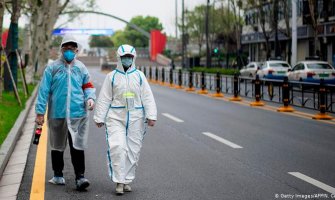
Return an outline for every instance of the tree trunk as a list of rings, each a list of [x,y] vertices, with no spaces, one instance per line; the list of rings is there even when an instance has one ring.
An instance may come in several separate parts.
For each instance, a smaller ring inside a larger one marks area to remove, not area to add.
[[[49,0],[45,0],[40,2],[32,1],[33,6],[33,10],[31,18],[30,25],[32,41],[32,59],[30,59],[31,63],[30,64],[35,67],[35,72],[38,76],[42,75],[48,60],[49,55],[51,38],[53,29],[56,22],[60,14],[66,6],[69,0],[66,1],[63,5],[59,5],[59,1]]]
[[[199,56],[201,59],[201,55],[202,43],[198,43],[199,49]]]
[[[274,19],[273,24],[273,28],[275,31],[275,57],[277,57],[281,56],[280,47],[278,37],[278,0],[274,0],[273,5],[273,15],[274,13],[273,21]]]
[[[291,49],[292,43],[291,36],[290,20],[290,16],[289,12],[290,12],[289,8],[288,3],[291,3],[288,1],[283,1],[284,12],[285,24],[286,30],[285,34],[288,40],[287,41],[287,56],[287,60],[291,65],[291,56],[292,54]]]
[[[18,49],[18,20],[20,16],[21,1],[19,0],[13,0],[12,3],[12,10],[11,21],[10,25],[9,30],[6,47],[6,52],[7,54],[10,67],[14,80],[14,81],[17,86],[17,69],[18,65],[17,58],[15,51],[16,50]],[[8,67],[5,67],[4,74],[4,89],[7,91],[13,91],[13,85]],[[4,64],[7,65],[7,63]]]
[[[0,3],[0,44],[2,44],[2,32],[3,24],[4,8],[4,0],[1,0]],[[2,100],[2,90],[3,84],[2,86],[3,81],[2,76],[2,67],[1,69],[2,63],[2,59],[0,59],[0,103]],[[0,55],[2,55],[2,47],[0,47]]]
[[[314,34],[312,35],[314,36],[313,38],[314,48],[312,50],[312,56],[318,55],[317,54],[317,52],[320,51],[320,45],[319,45],[317,37],[318,33],[318,24],[317,17],[318,19],[317,12],[317,1],[313,0],[309,0],[308,2],[311,19],[311,23],[313,30]]]
[[[264,5],[260,5],[258,8],[260,14],[259,18],[260,16],[260,24],[262,31],[265,41],[266,51],[266,59],[268,60],[271,56],[270,46],[269,41],[269,36],[267,32],[266,33],[265,23],[266,25],[265,16],[266,18],[265,13],[265,11],[264,11],[262,6]]]

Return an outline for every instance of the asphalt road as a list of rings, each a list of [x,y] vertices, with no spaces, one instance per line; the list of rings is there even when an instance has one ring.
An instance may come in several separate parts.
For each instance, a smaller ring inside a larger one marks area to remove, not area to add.
[[[92,182],[87,192],[76,192],[74,182],[74,176],[68,148],[65,154],[65,167],[64,174],[67,184],[63,186],[56,186],[46,183],[53,175],[51,167],[50,155],[48,151],[45,191],[45,199],[148,199],[230,199],[275,199],[277,193],[280,199],[284,199],[282,195],[309,195],[314,194],[327,195],[331,198],[329,191],[335,188],[335,153],[333,141],[335,141],[335,125],[284,114],[241,105],[156,85],[151,85],[158,108],[158,122],[155,127],[149,129],[144,142],[138,167],[136,180],[133,184],[133,192],[120,197],[114,194],[114,184],[109,180],[106,159],[106,152],[107,148],[104,129],[99,129],[90,121],[89,147],[86,152],[86,177]],[[36,151],[36,146],[31,146],[30,152],[18,199],[29,199],[30,190]],[[98,68],[89,67],[98,94],[105,76]],[[315,179],[314,184],[308,183],[306,176]],[[319,182],[330,186],[328,192],[321,188],[327,188]],[[210,138],[216,136],[221,137],[216,139]],[[297,172],[292,175],[288,172]]]

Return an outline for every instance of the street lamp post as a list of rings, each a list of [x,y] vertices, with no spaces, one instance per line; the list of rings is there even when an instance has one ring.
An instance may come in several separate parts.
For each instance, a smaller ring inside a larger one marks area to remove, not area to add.
[[[185,32],[184,30],[185,28],[184,25],[185,27],[184,22],[184,11],[185,13],[184,6],[184,0],[182,0],[182,68],[185,68]]]
[[[206,63],[207,67],[211,67],[210,48],[209,50],[209,8],[210,0],[207,0],[206,11],[206,20],[205,24],[206,34]]]

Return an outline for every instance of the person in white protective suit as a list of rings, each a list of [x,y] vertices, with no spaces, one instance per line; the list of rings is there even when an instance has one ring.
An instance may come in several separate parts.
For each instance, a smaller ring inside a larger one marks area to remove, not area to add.
[[[95,93],[95,89],[93,85],[90,81],[90,76],[88,71],[83,63],[76,59],[76,55],[78,51],[79,44],[73,36],[68,35],[63,38],[61,45],[61,54],[59,58],[53,62],[47,65],[42,78],[39,89],[35,109],[37,115],[36,119],[36,123],[42,125],[44,122],[44,116],[46,112],[46,106],[48,106],[47,122],[48,128],[49,140],[51,148],[51,156],[52,166],[54,173],[54,177],[49,182],[53,184],[62,185],[66,184],[63,175],[64,161],[63,156],[68,138],[69,142],[71,158],[75,173],[76,178],[75,182],[77,190],[83,190],[88,187],[90,183],[84,176],[85,168],[85,159],[84,150],[87,146],[88,128],[88,118],[87,110],[93,110],[94,102],[96,98]]]
[[[96,104],[94,119],[98,127],[106,125],[106,137],[108,146],[107,159],[110,177],[112,181],[116,183],[116,194],[120,195],[131,190],[130,183],[135,179],[135,171],[139,157],[143,139],[147,126],[154,126],[157,116],[157,110],[155,101],[150,87],[144,74],[140,71],[136,69],[135,63],[136,53],[135,48],[129,45],[121,45],[117,51],[117,68],[108,74],[105,79]]]

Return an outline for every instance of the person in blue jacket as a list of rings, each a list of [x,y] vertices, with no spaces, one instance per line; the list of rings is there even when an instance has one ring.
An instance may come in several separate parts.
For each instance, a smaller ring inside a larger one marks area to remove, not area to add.
[[[63,38],[61,45],[61,54],[59,58],[47,66],[44,72],[39,88],[35,110],[37,115],[36,119],[36,123],[40,125],[44,124],[44,116],[48,106],[47,119],[49,141],[51,148],[51,157],[54,174],[53,178],[49,180],[50,183],[58,185],[65,185],[65,180],[63,176],[64,161],[63,156],[68,139],[69,142],[71,158],[76,178],[75,182],[77,190],[83,190],[88,187],[90,183],[84,176],[85,170],[85,161],[84,150],[87,146],[88,128],[88,118],[87,110],[93,110],[94,102],[96,98],[94,85],[90,82],[90,76],[86,67],[83,63],[76,59],[79,45],[77,41],[73,36],[68,35]]]

